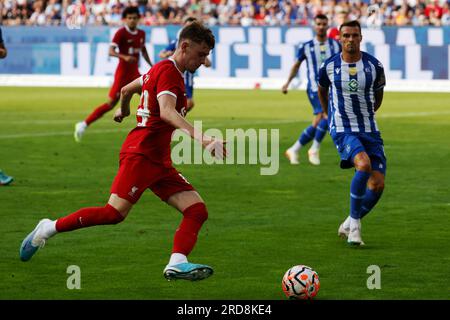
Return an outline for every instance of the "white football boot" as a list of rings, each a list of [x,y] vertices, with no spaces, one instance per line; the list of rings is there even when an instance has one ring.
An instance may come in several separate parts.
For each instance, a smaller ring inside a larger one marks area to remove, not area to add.
[[[319,151],[318,149],[314,149],[310,148],[308,151],[308,154],[309,162],[314,165],[320,165]]]
[[[298,165],[300,163],[298,157],[298,153],[297,153],[290,149],[287,149],[285,152],[285,156],[287,157],[290,162],[290,164],[294,165]]]
[[[44,224],[48,223],[52,223],[52,221],[48,219],[42,219],[37,225],[35,229],[30,233],[28,235],[23,241],[20,247],[20,259],[25,262],[31,259],[33,255],[37,252],[39,248],[41,248],[45,245],[47,238],[44,234]]]
[[[348,244],[358,246],[363,246],[364,244],[361,237],[361,228],[352,228],[354,229],[350,229],[350,231],[348,235],[347,242]]]
[[[75,127],[74,136],[76,142],[81,142],[82,137],[87,127],[86,123],[83,121],[81,122],[76,123]]]
[[[344,239],[348,238],[348,236],[350,232],[350,228],[346,228],[344,227],[344,223],[340,223],[342,224],[339,226],[338,232],[338,236]]]

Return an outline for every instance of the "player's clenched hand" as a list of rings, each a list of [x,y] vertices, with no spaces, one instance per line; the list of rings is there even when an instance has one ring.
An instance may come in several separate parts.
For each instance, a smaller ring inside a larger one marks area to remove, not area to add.
[[[288,90],[288,85],[286,84],[285,83],[282,87],[282,92],[283,94],[287,94]]]
[[[218,159],[222,159],[228,156],[228,152],[226,148],[226,141],[223,141],[219,139],[204,136],[202,142],[202,143],[206,150],[208,150],[214,157]]]
[[[115,112],[114,117],[114,121],[121,123],[125,117],[129,116],[129,111],[128,114],[124,114],[121,109],[122,108],[118,108]]]

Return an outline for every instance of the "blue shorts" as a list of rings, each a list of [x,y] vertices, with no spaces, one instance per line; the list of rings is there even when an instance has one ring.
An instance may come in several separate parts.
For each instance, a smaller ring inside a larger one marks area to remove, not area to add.
[[[187,71],[186,71],[184,75],[185,77],[186,98],[191,99],[193,98],[194,82],[194,74]]]
[[[322,105],[321,107],[320,101],[318,96],[318,92],[314,92],[309,90],[307,90],[307,94],[313,109],[313,114],[316,115],[323,112]]]
[[[386,172],[386,157],[384,151],[383,142],[380,133],[331,133],[332,139],[338,150],[341,160],[340,165],[342,169],[352,168],[354,165],[353,160],[356,155],[361,152],[366,152],[368,155],[371,161],[372,170],[381,172],[384,176]]]

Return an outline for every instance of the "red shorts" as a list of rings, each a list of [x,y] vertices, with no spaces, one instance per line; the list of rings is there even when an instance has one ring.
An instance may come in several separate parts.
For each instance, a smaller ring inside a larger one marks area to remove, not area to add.
[[[130,74],[126,74],[126,76],[122,76],[124,75],[119,73],[115,75],[114,82],[109,92],[109,97],[114,100],[119,99],[120,97],[120,92],[122,87],[133,81],[141,76],[138,72],[134,72]]]
[[[138,201],[143,192],[148,188],[159,197],[162,201],[166,201],[173,195],[179,192],[186,191],[194,191],[194,188],[174,167],[168,168],[156,165],[150,161],[142,154],[122,153],[120,156],[119,170],[113,182],[111,189],[111,193],[117,194],[121,198],[125,199],[134,204]]]

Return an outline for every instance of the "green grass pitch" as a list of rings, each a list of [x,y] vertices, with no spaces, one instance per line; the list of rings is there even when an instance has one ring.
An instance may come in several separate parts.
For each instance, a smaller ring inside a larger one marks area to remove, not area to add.
[[[311,119],[311,108],[303,91],[291,91],[286,97],[277,91],[231,91],[195,90],[196,106],[188,120],[203,120],[204,128],[280,129],[280,167],[277,176],[260,176],[260,165],[182,165],[177,167],[200,192],[208,207],[210,217],[202,230],[196,247],[190,257],[191,262],[210,264],[215,270],[214,276],[202,282],[166,282],[161,273],[169,258],[174,232],[182,216],[147,190],[124,222],[118,225],[94,227],[54,236],[28,263],[20,262],[18,254],[20,243],[42,217],[57,218],[87,206],[103,206],[108,199],[110,186],[118,167],[118,152],[127,133],[135,124],[134,116],[121,124],[112,122],[112,111],[88,130],[81,145],[73,141],[73,126],[107,98],[107,89],[4,88],[0,90],[0,168],[15,178],[13,185],[0,188],[0,299],[285,299],[280,284],[286,270],[295,264],[307,264],[318,272],[322,286],[316,299],[449,299],[450,267],[450,94],[387,93],[378,115],[378,123],[385,143],[388,165],[385,193],[378,205],[363,221],[364,248],[350,248],[337,235],[337,229],[349,210],[349,188],[353,171],[339,169],[338,156],[329,136],[325,138],[321,151],[322,164],[316,168],[307,162],[306,149],[301,152],[301,166],[291,166],[283,156],[284,150],[292,144]],[[81,267],[81,290],[70,290],[66,288],[67,269],[71,264]],[[381,289],[369,290],[366,285],[369,265],[378,265],[381,269]]]

